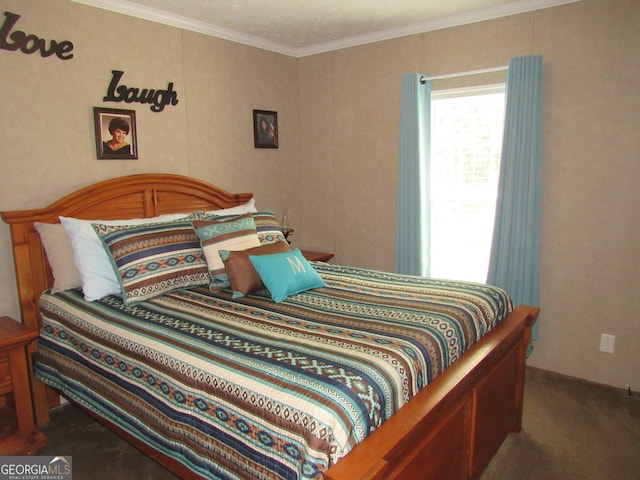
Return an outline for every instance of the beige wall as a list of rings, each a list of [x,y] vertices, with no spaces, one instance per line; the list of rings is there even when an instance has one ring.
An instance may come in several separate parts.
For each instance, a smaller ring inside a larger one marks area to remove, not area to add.
[[[309,195],[303,199],[301,242],[336,250],[336,262],[389,270],[394,268],[396,174],[401,74],[416,71],[434,75],[506,65],[511,57],[530,54],[544,55],[544,121],[542,188],[542,242],[540,335],[530,362],[535,366],[623,388],[627,384],[640,391],[640,282],[637,272],[640,267],[640,136],[640,91],[637,87],[640,76],[640,3],[636,0],[588,0],[559,7],[303,58],[299,60],[302,190]],[[599,352],[600,333],[616,334],[616,349],[613,355]]]
[[[297,60],[293,58],[63,0],[0,0],[0,15],[7,11],[21,15],[14,29],[47,39],[72,41],[74,58],[66,61],[51,57],[0,50],[0,70],[2,77],[2,102],[0,108],[0,211],[41,207],[78,188],[110,177],[145,172],[168,172],[194,176],[222,186],[232,192],[255,192],[259,207],[271,208],[278,212],[289,206],[292,215],[299,216],[299,150],[297,76]],[[136,110],[138,131],[139,160],[96,160],[93,117],[93,106]],[[124,71],[123,83],[131,87],[163,89],[172,81],[180,103],[155,114],[144,104],[103,102],[113,69]],[[8,227],[0,221],[0,314],[19,316]],[[252,109],[274,110],[279,113],[280,149],[253,149]]]
[[[504,65],[514,56],[538,53],[544,56],[543,196],[540,337],[530,361],[534,366],[620,387],[629,384],[640,391],[640,330],[637,270],[640,266],[640,223],[636,209],[640,202],[640,141],[636,133],[640,122],[640,93],[636,87],[640,73],[640,4],[635,0],[588,0],[535,12],[296,59],[60,0],[0,0],[2,8],[22,15],[18,28],[48,38],[73,40],[76,57],[68,62],[0,50],[4,100],[0,116],[0,210],[39,207],[78,187],[117,175],[156,170],[198,176],[233,191],[255,191],[259,205],[277,210],[288,206],[295,229],[294,245],[336,251],[336,262],[388,270],[393,269],[398,128],[401,74],[414,71],[439,74]],[[136,109],[139,125],[140,161],[95,161],[92,106]],[[102,103],[111,70],[121,69],[132,86],[163,88],[173,80],[181,104],[153,114],[145,106]],[[278,150],[254,150],[250,114],[252,108],[276,110],[279,114],[281,146]],[[17,314],[6,225],[0,230],[0,307],[3,314]],[[612,356],[597,351],[602,332],[616,335],[616,351]]]

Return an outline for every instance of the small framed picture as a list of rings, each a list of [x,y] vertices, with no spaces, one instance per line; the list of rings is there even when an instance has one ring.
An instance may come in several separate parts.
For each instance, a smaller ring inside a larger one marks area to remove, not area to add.
[[[278,129],[277,112],[262,110],[253,110],[254,140],[254,144],[255,148],[278,148]]]
[[[135,111],[94,107],[95,138],[96,144],[97,159],[138,159],[137,134]]]

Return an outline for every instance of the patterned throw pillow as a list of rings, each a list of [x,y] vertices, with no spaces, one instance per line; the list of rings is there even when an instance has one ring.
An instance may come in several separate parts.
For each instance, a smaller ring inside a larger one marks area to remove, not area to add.
[[[271,210],[250,212],[254,221],[259,241],[261,245],[273,243],[279,241],[286,241],[281,229],[279,222]],[[201,220],[220,220],[237,219],[241,215],[235,214],[231,215],[227,214],[222,215],[218,214],[206,214]]]
[[[280,241],[287,242],[283,234],[279,223],[272,211],[266,210],[252,213],[253,219],[255,223],[259,240],[262,245]]]
[[[112,259],[94,230],[93,224],[118,225],[139,225],[172,221],[180,219],[189,220],[201,218],[201,212],[194,212],[190,214],[185,213],[171,214],[166,214],[155,217],[120,220],[103,220],[97,219],[87,220],[61,216],[59,218],[68,237],[73,253],[73,262],[78,271],[85,300],[93,301],[109,295],[116,295],[122,292],[117,273],[112,269]]]
[[[122,289],[122,298],[126,304],[136,303],[177,289],[209,284],[209,273],[199,240],[193,228],[191,219],[168,222],[153,223],[129,226],[121,225],[93,224],[94,229],[102,241],[108,252]]]
[[[260,245],[256,231],[256,227],[251,212],[240,216],[214,218],[205,220],[193,220],[193,227],[200,240],[201,246],[205,256],[211,279],[210,289],[219,289],[229,287],[230,283],[222,260],[218,250],[243,250]]]

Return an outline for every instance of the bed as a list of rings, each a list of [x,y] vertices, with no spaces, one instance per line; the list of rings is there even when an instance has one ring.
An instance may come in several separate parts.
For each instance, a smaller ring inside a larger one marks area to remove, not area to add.
[[[208,183],[181,175],[143,174],[111,179],[83,188],[42,209],[2,213],[10,228],[23,324],[41,331],[40,343],[31,346],[35,418],[42,425],[62,394],[182,478],[322,478],[336,480],[405,478],[450,479],[478,478],[509,433],[520,431],[526,352],[538,308],[512,305],[505,292],[481,285],[423,279],[321,262],[308,263],[321,283],[276,301],[269,274],[283,255],[291,261],[293,251],[249,257],[268,287],[237,296],[234,288],[215,288],[200,282],[158,293],[146,284],[114,295],[88,301],[79,289],[50,290],[54,285],[52,265],[41,240],[42,224],[57,224],[61,219],[101,219],[92,223],[105,244],[117,234],[158,224],[157,217],[181,214],[165,222],[182,224],[184,215],[198,213],[196,221],[238,222],[249,215],[259,226],[258,213],[239,213],[233,209],[251,204],[252,194],[233,194]],[[264,227],[258,248],[281,241],[272,225]],[[139,227],[111,227],[108,220],[141,219]],[[221,273],[206,266],[210,279]]]

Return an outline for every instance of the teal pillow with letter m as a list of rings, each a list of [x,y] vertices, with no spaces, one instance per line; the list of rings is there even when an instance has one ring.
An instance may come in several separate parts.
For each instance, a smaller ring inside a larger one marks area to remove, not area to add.
[[[298,248],[288,252],[256,256],[251,254],[249,258],[264,284],[269,291],[274,302],[278,303],[284,300],[289,296],[315,288],[320,288],[326,286],[323,280],[313,267],[304,257]]]

